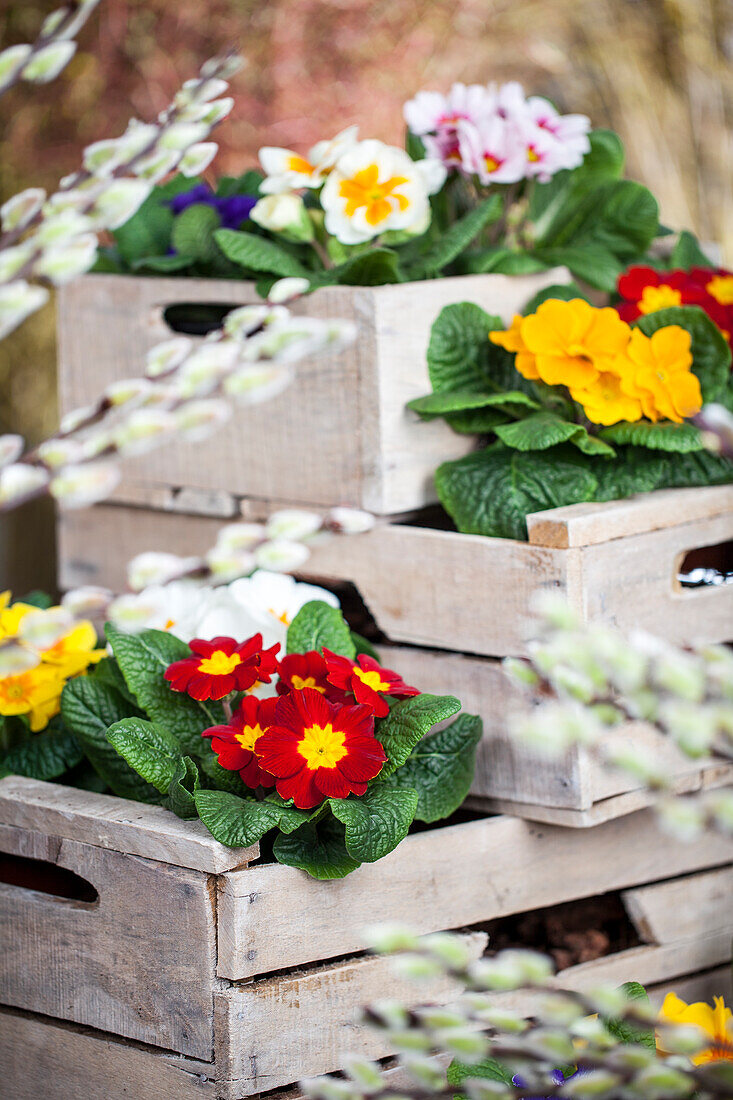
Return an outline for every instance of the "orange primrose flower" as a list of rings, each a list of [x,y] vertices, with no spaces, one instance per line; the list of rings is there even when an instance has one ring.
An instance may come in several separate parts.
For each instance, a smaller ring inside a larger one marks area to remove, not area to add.
[[[526,347],[521,335],[521,326],[524,319],[521,315],[515,314],[510,329],[503,331],[489,331],[489,340],[493,343],[516,355],[514,366],[522,376],[529,380],[539,380],[540,376],[538,372],[534,356]]]
[[[630,397],[639,399],[645,416],[652,421],[667,419],[679,423],[699,412],[703,404],[699,380],[692,370],[691,336],[687,330],[675,325],[660,328],[649,337],[638,329],[633,329],[626,353],[618,357],[613,369],[620,375],[622,390]]]
[[[255,742],[261,768],[276,776],[276,790],[284,800],[292,798],[296,808],[310,809],[319,805],[326,797],[345,798],[350,794],[363,795],[370,779],[376,777],[387,759],[383,747],[374,735],[374,716],[367,706],[341,706],[329,703],[322,694],[309,687],[277,699],[274,724]]]
[[[611,425],[621,421],[630,422],[638,421],[642,416],[642,405],[638,397],[629,396],[622,388],[622,379],[618,374],[608,371],[603,371],[594,382],[584,389],[570,388],[571,397],[582,406],[586,416],[591,422],[604,425]]]

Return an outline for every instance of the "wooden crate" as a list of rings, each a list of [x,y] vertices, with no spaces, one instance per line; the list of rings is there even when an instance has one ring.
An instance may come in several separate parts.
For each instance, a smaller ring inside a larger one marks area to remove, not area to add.
[[[381,524],[369,534],[336,540],[317,548],[306,566],[307,578],[324,583],[353,581],[380,628],[390,639],[397,652],[385,652],[385,661],[421,689],[458,695],[467,711],[482,716],[484,731],[472,793],[474,805],[560,824],[584,826],[641,808],[650,800],[627,776],[604,769],[580,747],[556,762],[537,758],[509,737],[507,727],[514,712],[527,704],[523,694],[512,687],[494,656],[524,652],[534,629],[529,610],[537,589],[560,590],[586,615],[629,629],[642,627],[677,642],[715,642],[733,638],[733,585],[694,589],[681,588],[675,577],[686,552],[733,538],[733,485],[703,489],[671,490],[604,505],[579,505],[530,516],[531,542],[482,538],[403,524]],[[212,544],[221,520],[171,511],[175,497],[155,501],[169,510],[110,505],[63,517],[59,530],[60,587],[91,583],[124,587],[125,563],[138,552],[152,549],[199,553]],[[678,753],[664,737],[635,724],[613,734],[651,747],[676,777],[679,791],[733,781],[733,764],[703,767]],[[257,508],[245,508],[245,515],[258,515]]]
[[[234,420],[203,446],[176,445],[128,463],[123,491],[177,486],[217,494],[221,492],[281,502],[361,506],[382,515],[415,509],[434,499],[433,475],[438,463],[464,455],[475,446],[472,437],[457,435],[442,421],[425,423],[404,407],[408,401],[430,391],[426,355],[431,325],[445,304],[472,301],[508,322],[541,288],[570,279],[566,268],[526,276],[480,275],[376,287],[338,287],[321,289],[296,304],[295,311],[311,316],[345,318],[359,326],[355,345],[337,354],[320,355],[298,365],[295,383],[265,407],[240,408]],[[251,282],[102,275],[89,275],[60,289],[58,310],[59,392],[62,412],[90,403],[110,381],[142,374],[146,353],[153,345],[172,336],[163,312],[173,305],[213,303],[233,308],[260,300]]]
[[[501,816],[415,833],[380,864],[366,865],[344,880],[320,883],[291,868],[259,861],[257,848],[229,851],[212,840],[198,822],[181,822],[163,809],[11,776],[0,782],[0,851],[6,853],[0,885],[0,928],[4,950],[0,960],[0,1046],[6,1082],[17,1100],[35,1097],[43,1080],[46,1100],[115,1097],[235,1100],[294,1084],[301,1076],[335,1070],[345,1047],[379,1059],[390,1053],[379,1038],[354,1025],[358,1007],[386,993],[410,1002],[450,1000],[455,991],[447,982],[415,987],[392,976],[390,961],[361,955],[363,926],[386,920],[408,921],[420,932],[462,928],[475,955],[485,950],[485,921],[611,891],[624,890],[624,902],[642,945],[562,972],[562,981],[580,985],[602,979],[660,982],[724,965],[730,953],[732,844],[715,838],[684,845],[661,834],[648,811],[582,833]],[[54,881],[60,869],[76,872],[98,895],[63,896]],[[43,862],[32,880],[20,880],[16,855]]]

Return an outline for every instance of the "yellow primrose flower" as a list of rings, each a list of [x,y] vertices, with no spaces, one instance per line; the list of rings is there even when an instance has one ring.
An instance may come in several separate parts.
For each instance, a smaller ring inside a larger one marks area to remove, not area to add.
[[[106,652],[104,648],[96,649],[97,636],[91,621],[81,620],[74,624],[73,628],[50,647],[39,654],[44,664],[57,666],[60,675],[67,679],[85,670],[89,664],[95,664],[105,656]]]
[[[11,591],[0,592],[0,639],[12,637],[17,634],[19,624],[29,611],[34,610],[33,606],[20,602],[10,605]]]
[[[716,274],[706,285],[706,290],[720,305],[733,305],[733,275],[726,275]]]
[[[687,1004],[671,991],[666,996],[661,1008],[659,1016],[659,1022],[699,1027],[711,1041],[690,1059],[695,1065],[724,1060],[733,1060],[733,1012],[726,1006],[722,997],[715,997],[713,1007],[704,1002]]]
[[[673,325],[659,329],[648,338],[640,329],[633,329],[627,350],[615,360],[614,369],[620,376],[623,391],[629,396],[640,400],[644,414],[650,420],[668,419],[678,423],[700,411],[703,403],[699,380],[692,370],[691,335],[686,329]]]
[[[515,367],[522,376],[529,380],[538,380],[540,376],[537,370],[534,356],[526,347],[521,335],[522,316],[517,314],[513,318],[512,324],[509,330],[503,331],[493,331],[489,333],[489,340],[495,344],[516,355]]]
[[[642,406],[639,398],[627,395],[622,388],[622,380],[618,374],[605,370],[588,387],[581,389],[571,387],[570,394],[575,401],[582,405],[586,416],[591,422],[604,425],[611,425],[622,421],[629,422],[638,421],[642,416]]]
[[[46,726],[51,717],[58,713],[60,708],[60,698],[65,680],[57,669],[41,665],[18,675],[0,678],[0,716],[29,715],[31,730],[37,732]]]
[[[584,388],[595,382],[601,372],[613,370],[613,361],[627,348],[631,330],[614,309],[608,308],[597,309],[581,298],[568,301],[549,299],[542,303],[535,313],[524,318],[519,326],[519,335],[528,355],[534,356],[534,367],[539,378],[547,384]],[[499,343],[501,334],[491,333],[492,342]],[[528,358],[523,360],[523,372],[531,368]]]
[[[682,303],[682,295],[680,291],[666,284],[648,285],[643,288],[641,297],[637,304],[639,311],[644,315],[667,307],[678,306]]]

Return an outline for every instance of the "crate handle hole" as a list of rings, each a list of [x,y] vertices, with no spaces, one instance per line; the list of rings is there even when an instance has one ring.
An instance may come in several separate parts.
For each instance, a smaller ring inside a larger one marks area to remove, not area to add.
[[[12,854],[0,853],[0,883],[19,887],[48,895],[89,905],[97,905],[100,895],[92,884],[75,873],[52,862]]]
[[[677,572],[677,585],[684,590],[692,590],[723,585],[733,583],[733,539],[724,542],[687,551],[679,562]]]
[[[178,334],[203,337],[220,328],[225,317],[238,306],[233,303],[218,303],[184,302],[167,306],[162,311],[162,320],[171,332]]]

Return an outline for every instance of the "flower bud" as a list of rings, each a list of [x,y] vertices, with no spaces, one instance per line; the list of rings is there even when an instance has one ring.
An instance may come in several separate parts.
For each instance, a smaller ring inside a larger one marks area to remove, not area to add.
[[[468,1028],[460,1029],[455,1029],[436,1031],[434,1035],[436,1044],[447,1053],[467,1064],[476,1064],[485,1058],[489,1050],[489,1044],[485,1036]]]
[[[192,103],[206,103],[221,96],[228,90],[228,83],[224,80],[215,78],[204,81],[197,79],[190,79],[184,82],[181,89],[175,97],[174,102],[177,107],[183,107]]]
[[[31,83],[40,84],[48,83],[55,79],[66,66],[76,52],[77,44],[73,41],[61,39],[53,42],[35,52],[24,67],[22,73],[23,79]]]
[[[186,337],[180,336],[156,345],[147,353],[146,362],[146,375],[151,378],[157,377],[175,370],[187,357],[193,346],[192,342]]]
[[[55,25],[68,18],[69,8],[63,7],[50,14],[44,22],[42,29],[42,37],[53,35],[58,40],[74,38],[101,0],[78,0],[76,16],[66,22],[63,31],[56,31]]]
[[[51,649],[56,643],[74,628],[74,619],[68,610],[62,607],[29,611],[20,622],[18,632],[19,637],[24,643],[41,652]]]
[[[98,411],[97,407],[93,406],[86,406],[71,410],[61,418],[59,430],[62,435],[70,435],[85,426],[94,419]]]
[[[518,989],[523,983],[522,969],[515,960],[508,958],[503,953],[492,958],[485,958],[472,962],[468,968],[472,984],[479,989],[497,991]]]
[[[123,456],[143,454],[157,447],[166,438],[176,431],[176,423],[174,415],[162,409],[142,408],[133,411],[130,415],[114,432],[114,442]]]
[[[375,517],[370,513],[362,510],[344,507],[337,507],[330,510],[327,519],[327,526],[339,534],[352,535],[364,533],[374,528],[376,521]]]
[[[306,278],[294,277],[287,277],[279,280],[271,287],[267,297],[267,301],[272,304],[284,304],[307,293],[310,288],[310,281]]]
[[[399,976],[415,982],[441,978],[445,975],[445,967],[437,960],[417,952],[415,953],[406,953],[396,956],[393,961],[393,970]]]
[[[7,640],[0,642],[0,680],[25,673],[36,667],[40,664],[40,656],[31,650]]]
[[[608,1031],[603,1022],[599,1017],[586,1016],[576,1021],[568,1027],[568,1031],[574,1037],[596,1046],[601,1049],[612,1049],[616,1042],[614,1036]]]
[[[695,1091],[695,1081],[689,1077],[665,1062],[659,1061],[643,1070],[636,1076],[634,1084],[637,1092],[647,1100],[672,1100],[676,1097],[686,1097]],[[583,1092],[583,1096],[592,1094]]]
[[[286,367],[265,364],[259,365],[254,364],[237,368],[224,380],[222,387],[225,393],[244,406],[261,403],[274,399],[289,386],[293,378],[293,371]]]
[[[125,594],[114,599],[109,605],[107,612],[109,620],[116,629],[128,633],[138,633],[148,628],[151,622],[156,622],[159,618],[161,610],[159,601],[151,594],[144,592],[140,594]]]
[[[38,456],[47,467],[55,469],[68,465],[75,464],[84,458],[84,449],[81,443],[74,439],[52,438],[41,443],[37,449]]]
[[[185,558],[169,553],[151,551],[139,554],[130,561],[127,566],[127,579],[129,587],[134,591],[138,592],[151,585],[164,585],[201,567],[202,563],[200,558],[194,557]]]
[[[200,77],[205,80],[216,78],[228,81],[245,66],[246,60],[239,54],[230,54],[225,56],[216,57],[208,60],[201,66]]]
[[[159,131],[157,126],[151,123],[146,123],[134,118],[128,122],[125,133],[120,137],[116,139],[127,163],[141,154],[156,141]]]
[[[238,354],[237,345],[231,341],[220,340],[216,342],[201,345],[192,353],[180,367],[175,381],[181,395],[187,397],[203,396],[217,389],[222,378],[233,366]]]
[[[174,413],[177,433],[185,440],[191,442],[198,442],[206,439],[232,416],[232,408],[225,401],[213,399],[186,402]]]
[[[25,242],[16,246],[0,250],[0,283],[6,283],[19,273],[33,255],[34,251],[31,242]]]
[[[87,271],[93,265],[97,252],[97,237],[90,233],[50,248],[35,262],[34,273],[39,276],[44,276],[56,285],[61,285]]]
[[[98,228],[114,230],[125,224],[137,211],[150,194],[152,187],[150,181],[139,179],[114,179],[106,185],[95,202],[92,213]]]
[[[327,1076],[313,1078],[308,1078],[300,1081],[300,1087],[305,1094],[315,1100],[358,1100],[359,1092],[352,1083]]]
[[[532,611],[542,619],[545,625],[559,630],[577,630],[581,625],[581,620],[576,611],[571,608],[566,598],[554,592],[545,590],[539,590],[532,599]]]
[[[170,151],[177,153],[183,153],[192,145],[202,142],[208,135],[209,127],[202,123],[175,122],[161,133],[158,142],[158,149],[165,152]]]
[[[98,178],[111,176],[115,169],[121,164],[125,157],[126,150],[120,138],[99,140],[86,147],[83,152],[83,165],[86,170]]]
[[[22,436],[18,434],[5,434],[0,436],[0,468],[9,464],[16,462],[23,452],[24,446],[24,440]]]
[[[684,798],[671,796],[657,802],[657,810],[660,824],[668,834],[681,841],[688,842],[695,840],[700,836],[704,827],[704,813],[698,800],[694,798]]]
[[[488,1007],[484,1007],[476,1013],[476,1017],[481,1023],[507,1034],[520,1034],[526,1031],[529,1026],[528,1021],[518,1013],[504,1008],[494,1006],[492,997]]]
[[[358,328],[353,322],[341,319],[332,319],[324,321],[325,331],[325,347],[332,353],[350,345],[355,341],[358,332]]]
[[[103,392],[103,397],[115,407],[136,405],[142,402],[152,390],[152,384],[147,378],[131,378],[117,381],[108,385]]]
[[[268,231],[282,235],[285,239],[295,242],[310,242],[314,236],[313,226],[301,197],[295,194],[285,193],[261,197],[250,212],[250,219]]]
[[[17,281],[0,286],[0,340],[24,321],[29,315],[38,310],[48,301],[49,293],[44,287],[31,285],[25,280],[15,280]]]
[[[708,793],[705,799],[705,807],[714,820],[718,828],[724,833],[733,833],[733,790],[727,789],[721,789]]]
[[[271,570],[275,572],[293,572],[303,565],[310,556],[310,552],[304,544],[280,538],[265,542],[256,548],[254,555],[256,564],[259,568]]]
[[[400,1064],[402,1068],[415,1083],[428,1092],[438,1092],[446,1088],[446,1078],[445,1071],[435,1059],[417,1052],[406,1052],[400,1056]]]
[[[256,561],[254,555],[246,550],[229,549],[217,545],[205,555],[205,562],[217,583],[224,583],[248,576],[256,569]]]
[[[11,197],[0,208],[0,223],[6,232],[25,228],[41,210],[46,199],[46,192],[40,188],[29,188]]]
[[[82,586],[65,592],[60,604],[76,619],[88,617],[99,618],[103,616],[113,598],[113,592],[107,588],[96,586]]]
[[[386,922],[365,928],[363,935],[365,946],[375,952],[382,954],[390,954],[401,951],[408,951],[417,949],[419,945],[418,937],[409,926],[396,922]]]
[[[236,338],[245,337],[263,325],[270,312],[268,305],[258,304],[241,307],[232,311],[226,316],[223,327],[226,335]]]
[[[121,475],[117,466],[107,462],[92,462],[81,465],[63,467],[51,480],[50,491],[61,507],[67,509],[73,509],[91,506],[109,496],[119,483]]]
[[[581,1076],[576,1076],[566,1081],[563,1086],[563,1094],[568,1097],[589,1098],[599,1097],[611,1100],[619,1095],[619,1087],[622,1079],[617,1074],[605,1069],[595,1069],[588,1073]],[[645,1091],[645,1097],[650,1096]]]
[[[182,174],[187,177],[194,177],[205,171],[218,152],[218,145],[213,142],[201,142],[191,146],[180,160],[179,169]]]
[[[446,968],[459,971],[464,970],[469,964],[471,956],[466,943],[460,936],[449,933],[433,933],[422,937],[420,944],[422,950],[442,963]]]
[[[0,92],[12,83],[31,55],[31,46],[27,44],[18,44],[0,52]]]
[[[349,1053],[342,1056],[341,1065],[344,1072],[358,1085],[360,1093],[364,1095],[382,1091],[385,1087],[385,1083],[378,1065],[358,1054]]]
[[[5,508],[17,506],[45,489],[49,482],[49,473],[41,467],[28,465],[24,463],[9,463],[0,470],[0,508]]]
[[[263,524],[251,523],[237,523],[226,525],[219,531],[216,542],[217,549],[230,552],[250,549],[265,539],[265,528]]]
[[[132,170],[137,176],[154,184],[158,183],[176,167],[180,159],[180,154],[175,151],[156,149],[136,161]]]
[[[212,129],[231,113],[234,101],[230,96],[212,101],[201,103],[194,103],[185,109],[182,116],[182,122],[201,124],[205,125],[208,130]]]
[[[282,538],[298,542],[306,539],[322,528],[322,518],[316,513],[304,510],[290,509],[285,509],[271,514],[266,526],[266,537],[272,539]]]
[[[71,243],[81,234],[87,233],[91,226],[90,220],[87,216],[72,208],[67,208],[44,219],[33,236],[34,243],[46,247]]]
[[[503,1081],[477,1077],[467,1079],[461,1082],[461,1090],[465,1092],[471,1100],[496,1100],[500,1098],[504,1100],[511,1095],[509,1088]]]
[[[655,752],[637,742],[609,738],[604,742],[603,749],[604,757],[609,763],[622,770],[644,785],[653,789],[665,788],[669,784],[671,777],[668,771],[660,765]]]

